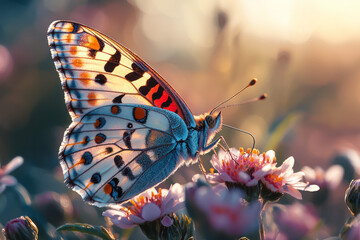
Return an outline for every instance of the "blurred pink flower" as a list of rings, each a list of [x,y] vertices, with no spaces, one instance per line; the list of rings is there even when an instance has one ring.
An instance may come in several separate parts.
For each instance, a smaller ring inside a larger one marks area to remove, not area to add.
[[[289,239],[302,239],[310,234],[314,232],[314,231],[318,225],[320,220],[311,204],[306,206],[299,203],[295,203],[287,206],[283,205],[276,205],[273,210],[273,216],[276,223],[280,232],[285,235]]]
[[[16,184],[17,182],[16,178],[12,176],[8,175],[11,172],[23,164],[23,160],[24,161],[22,157],[18,156],[18,157],[13,158],[8,164],[1,168],[0,169],[0,193],[1,193],[5,190],[6,186],[12,186]]]
[[[0,83],[7,79],[11,73],[12,72],[14,63],[13,64],[13,59],[9,51],[5,46],[1,45],[0,46]]]
[[[286,193],[298,199],[302,199],[302,196],[299,190],[313,192],[319,190],[319,186],[315,185],[311,185],[305,182],[301,182],[304,175],[302,171],[294,173],[293,171],[294,161],[295,161],[293,157],[288,157],[290,158],[286,159],[280,167],[274,167],[270,169],[264,169],[254,174],[256,178],[257,177],[261,176],[261,180],[264,185],[272,192],[277,193]]]
[[[266,174],[267,170],[271,169],[271,167],[276,165],[275,152],[271,150],[264,153],[260,154],[258,150],[256,149],[253,150],[252,155],[249,148],[246,152],[241,148],[238,150],[234,148],[230,148],[230,153],[222,150],[219,151],[218,155],[213,154],[211,161],[212,165],[219,173],[215,173],[207,174],[209,181],[222,183],[227,182],[240,183],[248,187],[257,185],[259,180]]]
[[[143,193],[139,196],[131,200],[129,205],[125,207],[121,207],[119,210],[115,209],[111,209],[103,212],[103,216],[109,217],[114,224],[120,228],[126,229],[131,228],[137,225],[140,225],[146,222],[151,222],[161,218],[161,222],[163,226],[168,227],[172,225],[173,221],[168,215],[172,214],[180,209],[185,207],[184,202],[184,187],[177,183],[172,185],[169,190],[159,188],[159,191],[156,191],[155,188],[148,189],[147,191]]]
[[[212,188],[203,186],[203,187],[198,188],[193,192],[195,205],[204,213],[212,227],[216,230],[231,236],[239,236],[243,234],[250,233],[255,230],[257,231],[261,205],[257,200],[249,204],[243,199],[242,192],[236,189],[229,191],[222,187],[216,188],[218,187]]]
[[[306,166],[302,168],[302,172],[304,172],[306,181],[310,183],[318,185],[321,188],[328,188],[332,190],[336,188],[341,182],[343,178],[344,172],[343,168],[339,165],[334,165],[330,167],[325,171],[323,168],[319,167],[311,168],[307,166]]]
[[[350,228],[346,234],[345,239],[344,236],[342,236],[343,238],[341,239],[352,240],[359,240],[360,238],[360,221],[356,221]]]

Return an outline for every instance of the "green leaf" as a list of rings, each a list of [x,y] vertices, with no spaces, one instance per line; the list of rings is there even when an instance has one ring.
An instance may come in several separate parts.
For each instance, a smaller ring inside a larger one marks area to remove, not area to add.
[[[65,224],[56,229],[58,230],[56,231],[72,231],[79,232],[95,236],[101,239],[108,240],[113,240],[115,239],[113,235],[106,229],[102,226],[93,226],[89,224],[77,223],[73,223],[71,224]]]

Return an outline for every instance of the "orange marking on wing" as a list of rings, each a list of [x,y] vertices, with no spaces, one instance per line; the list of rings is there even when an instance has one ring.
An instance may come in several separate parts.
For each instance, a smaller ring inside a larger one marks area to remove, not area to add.
[[[158,91],[159,85],[158,83],[155,87],[151,88],[151,89],[146,96],[149,100],[150,98],[150,101],[153,101],[152,96],[154,93]]]
[[[94,92],[90,92],[88,95],[88,103],[93,106],[94,106],[96,105],[98,100],[96,98],[96,94]]]
[[[100,45],[98,40],[96,39],[97,38],[91,35],[88,35],[88,39],[87,39],[88,41],[86,45],[86,47],[88,47],[95,50],[99,50],[100,49]]]
[[[85,137],[81,142],[69,143],[65,145],[67,146],[71,146],[81,144],[85,144],[87,141],[87,137]]]
[[[69,32],[73,32],[74,29],[73,24],[66,24],[67,27],[60,27],[59,29]]]
[[[94,127],[97,128],[101,125],[101,121],[98,119],[97,119],[94,124]]]
[[[97,137],[96,135],[94,139],[97,144],[101,143],[104,139],[102,136],[97,135]]]
[[[85,72],[82,72],[81,74],[80,72],[79,79],[84,85],[87,85],[91,83],[91,81],[89,73]]]
[[[77,53],[77,47],[75,46],[71,46],[70,48],[70,52],[73,56],[74,55]]]
[[[87,34],[82,34],[81,37],[78,42],[80,45],[88,48],[96,50],[100,50],[100,44],[97,38],[94,36]]]
[[[75,59],[72,61],[72,65],[76,67],[81,67],[83,64],[81,59]]]
[[[160,98],[160,99],[155,100],[154,103],[156,106],[161,107],[162,103],[166,102],[168,99],[168,94],[164,91],[161,97]]]
[[[111,109],[111,113],[116,114],[120,113],[119,112],[119,107],[117,106],[112,106]]]
[[[67,170],[70,170],[75,167],[81,164],[85,163],[85,159],[83,158],[81,158],[79,162],[76,163]]]
[[[134,116],[135,120],[140,120],[145,118],[146,114],[146,110],[142,108],[138,107],[137,106],[134,110]]]
[[[72,38],[71,40],[71,34],[67,34],[66,37],[65,41],[68,43],[71,43]]]
[[[149,143],[148,143],[151,147],[155,142],[156,140],[164,136],[165,135],[161,132],[154,130],[152,131],[151,131],[149,139]]]
[[[174,112],[178,109],[176,104],[173,102],[172,102],[169,107],[164,108],[170,111]]]
[[[107,183],[103,189],[104,193],[106,194],[110,194],[112,190],[112,186],[108,183],[108,185]]]
[[[84,189],[85,190],[93,184],[93,182],[89,182]]]

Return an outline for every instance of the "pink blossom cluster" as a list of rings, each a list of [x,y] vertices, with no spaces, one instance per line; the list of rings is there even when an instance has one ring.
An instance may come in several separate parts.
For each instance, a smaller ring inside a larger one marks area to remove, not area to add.
[[[247,187],[255,186],[261,182],[269,191],[277,193],[286,193],[298,199],[302,198],[301,194],[298,190],[314,192],[320,189],[317,185],[311,185],[302,181],[304,174],[303,172],[294,172],[293,168],[294,164],[294,158],[290,157],[284,161],[282,165],[278,167],[276,161],[275,152],[271,150],[261,154],[255,149],[251,152],[250,148],[246,152],[241,148],[238,150],[233,148],[228,151],[220,150],[218,154],[212,157],[211,162],[217,173],[213,172],[207,175],[207,177],[210,181],[220,183],[237,183]]]

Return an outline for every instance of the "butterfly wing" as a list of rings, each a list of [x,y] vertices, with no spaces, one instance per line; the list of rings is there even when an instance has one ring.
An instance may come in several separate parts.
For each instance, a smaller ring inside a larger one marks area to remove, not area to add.
[[[147,189],[163,181],[182,164],[180,157],[181,152],[179,148],[184,147],[178,142],[185,140],[188,134],[187,128],[180,116],[172,112],[155,107],[149,106],[129,104],[114,104],[99,107],[91,110],[75,120],[67,130],[59,154],[60,162],[64,172],[65,182],[82,196],[84,200],[99,206],[120,203],[130,199]]]
[[[55,21],[50,26],[48,32],[48,40],[52,55],[56,68],[59,73],[65,94],[65,100],[70,114],[73,119],[79,116],[88,109],[114,103],[132,103],[153,106],[168,110],[177,114],[184,120],[187,125],[192,127],[196,126],[192,113],[184,102],[174,89],[156,72],[142,60],[129,50],[106,36],[93,29],[77,23],[65,21]]]
[[[188,127],[195,127],[195,121],[189,109],[180,97],[159,75],[137,56],[127,49],[104,35],[90,28],[76,23],[63,21],[56,21],[50,25],[48,32],[48,39],[52,55],[64,89],[66,103],[73,122],[66,132],[59,153],[59,157],[66,183],[79,193],[87,201],[99,206],[103,206],[126,201],[164,180],[183,163],[182,158],[188,158],[184,141],[188,136]]]

